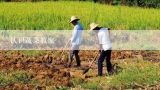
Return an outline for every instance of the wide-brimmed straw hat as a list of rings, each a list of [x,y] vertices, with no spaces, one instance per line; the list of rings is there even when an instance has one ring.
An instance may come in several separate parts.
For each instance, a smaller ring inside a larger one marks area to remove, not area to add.
[[[76,20],[78,20],[76,21],[80,20],[78,17],[74,16],[72,16],[70,22],[70,23]]]
[[[90,30],[94,30],[95,28],[99,26],[99,25],[95,23],[91,23],[90,26]]]

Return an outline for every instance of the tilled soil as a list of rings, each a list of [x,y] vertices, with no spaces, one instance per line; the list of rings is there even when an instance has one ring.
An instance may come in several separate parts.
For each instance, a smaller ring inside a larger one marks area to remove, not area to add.
[[[32,75],[32,79],[36,80],[40,83],[41,87],[38,88],[45,88],[42,86],[47,86],[46,85],[47,79],[50,80],[50,83],[47,84],[48,86],[52,86],[51,85],[56,87],[61,86],[71,86],[70,79],[70,73],[65,71],[61,70],[61,68],[64,68],[63,63],[65,62],[59,61],[56,62],[60,64],[58,65],[57,65],[51,62],[52,61],[48,62],[48,58],[49,56],[45,57],[47,56],[30,57],[26,56],[19,52],[16,52],[9,55],[5,54],[8,52],[1,52],[0,57],[1,55],[0,64],[0,70],[7,73],[8,72],[12,71],[21,70],[25,71],[31,74]],[[13,88],[14,90],[22,90],[23,87],[23,90],[31,90],[31,87],[33,90],[33,86],[28,84],[28,85],[23,84],[19,85],[15,84],[13,84],[6,87],[1,88],[1,89],[5,88],[5,89],[9,88]],[[16,89],[14,89],[15,87]]]
[[[8,89],[11,88],[14,90],[29,90],[37,88],[40,88],[37,90],[45,90],[46,88],[46,86],[52,86],[56,87],[63,86],[70,87],[72,86],[71,79],[71,74],[70,72],[72,68],[66,70],[65,66],[67,59],[67,50],[61,57],[61,52],[59,51],[45,51],[47,52],[46,54],[42,54],[35,56],[29,56],[24,54],[20,51],[0,51],[0,70],[4,72],[8,72],[18,70],[23,70],[31,74],[32,75],[32,79],[36,80],[39,82],[39,86],[36,86],[36,87],[30,84],[20,84],[14,83],[16,84],[9,85],[5,87],[0,87],[0,90]],[[154,52],[148,51],[113,51],[112,54],[112,58],[113,60],[118,59],[137,58],[153,61],[155,62],[159,61],[160,53],[155,51]],[[80,51],[81,61],[84,62],[88,63],[90,61],[97,55],[95,54],[99,52],[97,51]]]

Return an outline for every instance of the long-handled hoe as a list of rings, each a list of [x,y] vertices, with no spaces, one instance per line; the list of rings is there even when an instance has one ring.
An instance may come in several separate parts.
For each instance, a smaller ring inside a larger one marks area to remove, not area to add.
[[[95,57],[93,59],[88,68],[87,68],[83,71],[83,75],[87,73],[91,67],[98,56],[98,52]]]
[[[65,46],[62,50],[62,52],[60,56],[62,58],[63,55],[65,50],[64,50],[68,45],[70,42],[71,41],[68,41]]]

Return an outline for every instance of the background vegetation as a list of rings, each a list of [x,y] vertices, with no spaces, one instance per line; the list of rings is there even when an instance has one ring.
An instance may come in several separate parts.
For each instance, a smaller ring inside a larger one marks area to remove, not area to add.
[[[59,2],[41,2],[33,3],[29,2],[21,3],[13,2],[15,3],[9,3],[3,2],[5,3],[0,3],[0,29],[6,29],[6,30],[10,29],[10,30],[14,29],[18,29],[39,30],[37,29],[45,30],[55,30],[59,30],[66,29],[64,30],[72,29],[71,25],[69,23],[70,18],[73,14],[74,15],[78,16],[81,20],[82,25],[86,28],[84,29],[89,29],[89,23],[94,22],[98,23],[103,26],[112,28],[113,29],[142,29],[148,29],[146,30],[153,29],[160,29],[160,10],[158,9],[145,9],[136,7],[118,6],[103,5],[101,4],[89,2],[77,2],[65,1],[61,1]]]
[[[14,2],[24,2],[29,1],[30,2],[45,1],[90,1],[103,3],[107,4],[116,5],[121,5],[119,4],[124,5],[135,6],[148,7],[152,7],[157,8],[155,7],[160,7],[160,1],[158,0],[2,0],[0,1]]]

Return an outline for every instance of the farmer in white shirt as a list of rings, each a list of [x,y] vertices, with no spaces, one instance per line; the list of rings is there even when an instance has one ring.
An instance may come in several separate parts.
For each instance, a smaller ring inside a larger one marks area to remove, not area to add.
[[[103,28],[98,26],[98,24],[93,23],[91,24],[90,25],[90,30],[92,30],[96,32],[98,37],[98,39],[100,46],[100,55],[98,59],[98,76],[102,76],[103,68],[103,61],[106,60],[106,64],[107,70],[109,75],[112,75],[113,74],[112,69],[112,65],[110,61],[111,59],[111,46],[112,48],[110,38],[109,34],[110,34],[109,30],[111,29],[107,28]]]
[[[80,67],[81,65],[80,58],[78,54],[79,52],[79,47],[81,43],[82,37],[82,32],[83,28],[81,24],[77,21],[81,20],[75,16],[72,16],[70,22],[74,27],[71,39],[71,49],[69,57],[69,61],[68,62],[67,67],[70,67],[72,63],[73,59],[73,56],[75,56],[77,64],[77,67]]]

